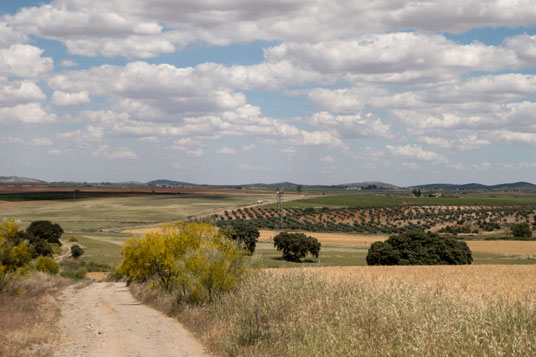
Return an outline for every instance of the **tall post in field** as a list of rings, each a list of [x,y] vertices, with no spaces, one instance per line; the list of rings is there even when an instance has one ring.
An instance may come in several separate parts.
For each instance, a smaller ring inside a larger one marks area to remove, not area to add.
[[[282,205],[282,201],[283,191],[278,188],[277,193],[277,207],[279,218],[279,229],[283,230],[283,220]]]

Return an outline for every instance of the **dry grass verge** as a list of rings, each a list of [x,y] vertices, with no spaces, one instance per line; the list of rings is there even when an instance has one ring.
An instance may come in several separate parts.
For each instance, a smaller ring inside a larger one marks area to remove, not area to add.
[[[69,280],[41,273],[36,273],[31,277],[19,280],[13,283],[0,294],[0,336],[2,336],[0,346],[0,356],[51,356],[53,352],[53,345],[58,333],[56,325],[60,312],[60,308],[56,298],[61,288],[69,284]]]
[[[459,356],[498,356],[502,355],[531,356],[536,355],[536,296],[534,286],[534,268],[520,266],[451,267],[371,267],[273,270],[260,272],[249,279],[237,290],[206,306],[175,307],[169,306],[170,310],[216,354],[248,356],[293,356],[297,355],[318,356],[378,356],[383,355],[406,356],[454,355]]]

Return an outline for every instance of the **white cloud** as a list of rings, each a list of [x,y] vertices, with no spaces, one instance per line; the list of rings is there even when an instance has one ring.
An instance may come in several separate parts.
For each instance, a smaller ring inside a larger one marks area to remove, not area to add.
[[[45,137],[40,137],[42,138],[33,138],[29,143],[30,145],[35,146],[52,146],[53,144],[53,143],[50,139]]]
[[[55,148],[50,150],[49,149],[48,153],[53,156],[59,156],[63,153],[62,150]]]
[[[109,151],[109,145],[101,145],[93,154],[94,156],[99,157],[103,157],[111,160],[126,159],[136,159],[137,155],[129,149],[123,148],[119,148],[114,151]]]
[[[159,143],[160,141],[158,137],[154,136],[148,136],[146,137],[142,137],[137,139],[137,141],[141,142],[154,143]]]
[[[426,136],[418,138],[418,140],[427,144],[434,147],[442,149],[450,149],[459,151],[474,150],[486,145],[490,144],[490,140],[482,139],[478,138],[477,135],[471,134],[467,135],[458,135],[457,137],[451,138],[432,137]]]
[[[82,129],[74,130],[74,131],[58,133],[57,136],[61,139],[70,141],[79,147],[84,148],[89,148],[93,142],[94,143],[100,142],[104,134],[103,128],[91,125],[87,125],[82,131]]]
[[[324,156],[319,159],[323,162],[329,163],[333,163],[334,161],[334,160],[331,156],[327,155]]]
[[[60,62],[60,66],[63,67],[76,67],[80,65],[76,62],[71,60],[63,60]]]
[[[27,38],[24,34],[15,31],[4,22],[0,20],[0,47],[7,47],[14,44],[26,42]]]
[[[0,79],[0,104],[3,106],[10,106],[32,102],[40,101],[46,99],[46,97],[42,90],[33,82],[28,80],[20,81],[6,81],[2,82]]]
[[[239,169],[245,171],[267,171],[270,170],[266,167],[261,166],[257,165],[251,165],[246,163],[242,163],[238,165],[238,167]]]
[[[7,139],[3,141],[5,142],[3,143],[12,144],[25,144],[26,141],[24,139],[17,137],[16,137],[9,135]]]
[[[370,114],[340,115],[335,116],[327,112],[314,113],[309,122],[314,126],[327,129],[341,137],[349,138],[372,137],[383,137],[388,138],[393,136],[390,132],[389,125],[385,124],[379,119]]]
[[[429,161],[439,163],[446,163],[447,159],[443,156],[431,151],[423,150],[421,146],[417,145],[408,145],[398,146],[386,145],[385,148],[387,150],[392,154],[400,157],[416,159],[424,161]]]
[[[420,165],[414,162],[403,162],[401,163],[401,167],[402,167],[409,170],[421,170],[422,168]]]
[[[256,145],[252,143],[253,144],[246,145],[242,147],[242,151],[254,151],[256,149]]]
[[[54,91],[51,101],[51,104],[59,106],[73,106],[90,103],[90,100],[88,92],[84,91],[79,92],[75,93],[68,93],[56,90],[58,91]]]
[[[41,54],[45,51],[32,45],[22,44],[15,44],[7,48],[0,48],[0,76],[29,78],[36,77],[51,72],[53,69],[53,60],[48,57],[42,58]]]
[[[521,0],[514,3],[500,0],[488,1],[484,5],[480,2],[464,0],[415,2],[385,0],[370,2],[352,2],[336,3],[326,0],[315,1],[303,0],[292,1],[272,0],[260,3],[241,0],[201,1],[134,0],[127,2],[123,0],[110,0],[105,2],[56,0],[49,4],[23,9],[13,16],[4,17],[6,31],[24,34],[31,34],[61,41],[70,53],[82,55],[93,55],[136,57],[145,58],[175,51],[190,43],[205,43],[213,45],[225,45],[234,42],[247,42],[257,40],[285,40],[297,42],[313,43],[335,38],[347,38],[354,35],[373,32],[386,33],[409,29],[420,31],[463,32],[475,27],[504,27],[532,26],[536,17],[536,11],[531,0]]]
[[[48,123],[56,121],[57,119],[56,115],[47,113],[41,106],[39,103],[29,103],[27,104],[22,104],[9,107],[0,108],[0,123],[20,122],[30,124],[35,124]]]
[[[33,138],[30,140],[26,140],[22,138],[9,135],[7,139],[3,142],[5,143],[14,144],[23,144],[31,146],[52,146],[53,142],[48,138],[44,137]]]
[[[536,146],[536,133],[522,132],[518,132],[506,130],[499,130],[490,133],[490,138],[500,143],[529,145]]]
[[[217,154],[232,155],[236,155],[237,153],[237,151],[233,149],[227,147],[223,147],[223,148],[217,150],[216,152]]]

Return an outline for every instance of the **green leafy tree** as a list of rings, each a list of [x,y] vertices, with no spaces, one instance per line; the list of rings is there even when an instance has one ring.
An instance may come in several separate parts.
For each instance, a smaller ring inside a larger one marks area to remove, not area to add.
[[[366,260],[368,265],[430,265],[449,264],[453,265],[466,264],[471,264],[472,260],[472,255],[470,250],[465,242],[451,238],[443,237],[433,233],[427,233],[420,231],[410,231],[397,235],[393,235],[384,242],[374,242],[368,252]]]
[[[511,231],[514,237],[521,238],[528,238],[532,237],[532,232],[529,224],[525,222],[517,224],[513,224],[511,227]]]
[[[258,239],[260,235],[259,230],[251,223],[243,221],[235,221],[223,227],[224,232],[229,238],[233,240],[246,249],[252,254],[254,253]]]
[[[84,254],[84,250],[81,247],[77,245],[73,245],[71,248],[71,256],[76,259],[78,258]]]
[[[309,254],[316,258],[318,258],[321,246],[317,239],[306,235],[302,233],[296,233],[282,232],[274,237],[274,247],[276,247],[278,251],[282,251],[284,259],[288,261],[299,262]]]
[[[39,256],[46,256],[50,257],[53,255],[53,251],[51,245],[45,240],[41,238],[31,234],[25,231],[18,231],[13,239],[18,243],[25,242],[29,244],[32,249],[32,258],[35,258]]]
[[[49,243],[55,243],[61,245],[60,239],[64,231],[58,224],[55,224],[45,220],[35,221],[30,224],[30,226],[25,231],[30,234],[45,240]]]

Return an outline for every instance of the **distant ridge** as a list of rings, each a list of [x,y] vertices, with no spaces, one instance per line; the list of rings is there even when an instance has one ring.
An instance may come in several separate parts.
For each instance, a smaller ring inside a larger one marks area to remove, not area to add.
[[[195,184],[191,183],[178,181],[163,179],[156,179],[158,180],[153,180],[146,183],[149,185],[159,185],[178,186],[195,186]]]
[[[46,182],[41,180],[31,178],[15,176],[0,176],[0,184],[9,184],[7,185],[14,184],[46,184]]]
[[[376,187],[376,189],[397,189],[401,187],[395,185],[378,181],[364,181],[366,182],[349,183],[337,185],[338,186],[342,186],[350,188],[354,187],[357,188]]]
[[[536,185],[526,182],[516,182],[514,183],[508,183],[493,185],[485,185],[476,183],[460,184],[462,185],[441,183],[410,186],[409,188],[415,189],[428,190],[536,190]]]

